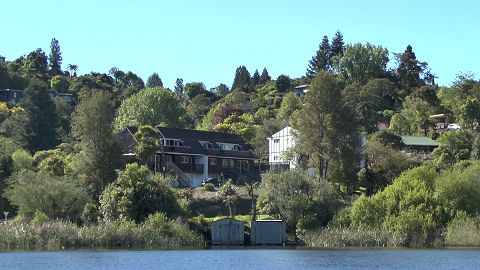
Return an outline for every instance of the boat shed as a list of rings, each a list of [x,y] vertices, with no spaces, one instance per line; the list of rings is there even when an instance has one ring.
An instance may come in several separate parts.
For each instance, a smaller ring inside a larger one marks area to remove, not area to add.
[[[244,245],[244,226],[243,222],[230,218],[227,218],[219,220],[213,222],[211,232],[212,240],[212,244],[217,245]]]
[[[286,243],[286,223],[281,220],[257,220],[251,223],[251,245],[281,245]]]

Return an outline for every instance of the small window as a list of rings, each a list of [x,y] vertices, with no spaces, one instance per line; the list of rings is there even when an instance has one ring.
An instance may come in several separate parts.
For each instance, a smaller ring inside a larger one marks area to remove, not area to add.
[[[198,142],[200,143],[203,149],[213,149],[213,147],[212,143],[203,141]]]
[[[212,165],[217,165],[217,159],[215,158],[209,158],[209,164]]]
[[[165,161],[168,162],[172,162],[172,156],[168,155],[165,155]]]
[[[234,145],[232,149],[235,151],[242,151],[243,150],[241,146],[239,145]]]
[[[235,163],[233,159],[229,159],[229,167],[234,167],[234,163]]]
[[[220,148],[220,149],[225,150],[226,150],[226,145],[224,144],[218,144]]]
[[[182,156],[181,159],[181,163],[189,163],[189,157],[185,156]]]
[[[274,139],[274,143],[279,143],[280,141],[280,139]]]
[[[274,160],[279,160],[279,156],[274,156]]]

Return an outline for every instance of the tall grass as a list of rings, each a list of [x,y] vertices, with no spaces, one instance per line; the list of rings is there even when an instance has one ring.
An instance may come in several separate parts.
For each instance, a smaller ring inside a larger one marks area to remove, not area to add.
[[[447,229],[445,240],[445,244],[448,246],[480,246],[480,216],[472,217],[467,216],[465,213],[460,213],[448,224]]]
[[[38,224],[18,222],[0,223],[0,249],[8,250],[13,249],[51,249],[84,248],[154,248],[171,249],[189,247],[204,247],[204,241],[202,237],[188,229],[186,226],[169,221],[159,226],[149,223],[136,224],[133,222],[111,222],[95,225],[80,227],[68,222],[60,221],[50,221],[42,224]]]
[[[378,229],[368,228],[322,228],[317,230],[306,232],[300,235],[300,240],[304,242],[306,246],[311,247],[397,247],[403,245],[403,239],[398,239],[390,233],[386,231]]]

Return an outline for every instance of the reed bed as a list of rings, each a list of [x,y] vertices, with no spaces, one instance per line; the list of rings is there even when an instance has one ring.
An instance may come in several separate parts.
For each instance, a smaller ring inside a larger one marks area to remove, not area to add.
[[[147,223],[137,224],[133,222],[124,221],[110,222],[87,226],[79,227],[73,223],[62,221],[51,221],[40,224],[17,222],[0,223],[0,249],[6,250],[17,249],[44,249],[53,250],[75,248],[151,248],[172,249],[192,247],[204,247],[204,239],[199,235],[188,229],[185,225],[177,224],[172,221],[158,226],[153,226]]]

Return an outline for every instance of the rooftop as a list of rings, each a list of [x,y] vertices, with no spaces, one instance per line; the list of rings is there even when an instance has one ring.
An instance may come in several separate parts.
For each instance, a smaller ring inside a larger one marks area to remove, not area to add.
[[[439,146],[442,144],[427,137],[421,136],[402,136],[402,140],[405,145],[410,146]]]

